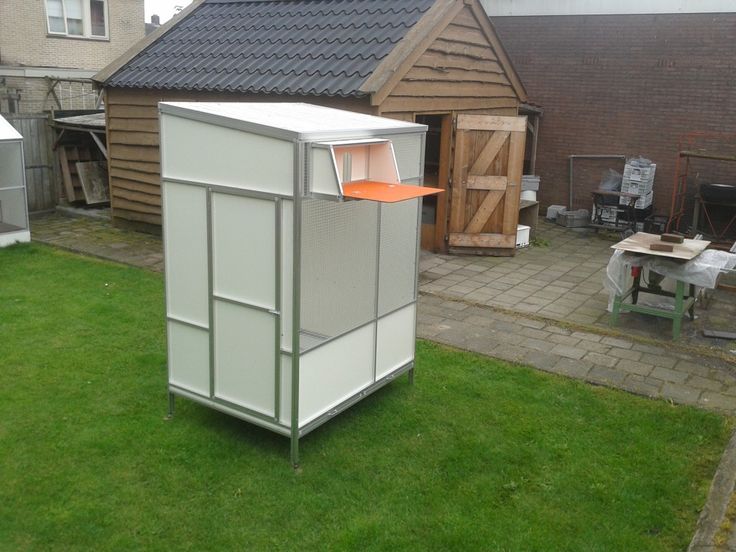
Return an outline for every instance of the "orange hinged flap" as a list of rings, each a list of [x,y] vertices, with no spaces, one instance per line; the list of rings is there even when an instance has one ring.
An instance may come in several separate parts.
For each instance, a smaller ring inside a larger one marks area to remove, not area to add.
[[[369,200],[390,203],[436,194],[444,192],[442,189],[412,185],[396,184],[391,184],[382,182],[368,181],[360,181],[343,184],[343,195],[348,198]]]

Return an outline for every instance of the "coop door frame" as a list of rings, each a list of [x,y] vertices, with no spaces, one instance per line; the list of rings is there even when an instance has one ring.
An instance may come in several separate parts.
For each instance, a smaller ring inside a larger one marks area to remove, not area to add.
[[[525,148],[527,121],[526,116],[502,116],[458,114],[455,123],[455,148],[453,166],[451,204],[449,219],[448,245],[452,248],[465,248],[495,250],[508,250],[511,255],[515,249]]]

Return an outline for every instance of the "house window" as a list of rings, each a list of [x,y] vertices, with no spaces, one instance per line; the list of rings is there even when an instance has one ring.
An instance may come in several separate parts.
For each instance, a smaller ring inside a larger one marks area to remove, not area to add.
[[[92,38],[108,38],[107,21],[107,0],[46,0],[48,34]]]

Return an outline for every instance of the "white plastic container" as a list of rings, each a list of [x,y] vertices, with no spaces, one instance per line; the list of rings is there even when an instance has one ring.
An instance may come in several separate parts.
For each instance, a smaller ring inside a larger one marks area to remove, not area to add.
[[[537,192],[532,190],[526,190],[521,192],[520,197],[521,200],[536,201],[537,201]]]
[[[517,225],[516,246],[518,248],[522,248],[530,246],[530,226],[524,225]]]

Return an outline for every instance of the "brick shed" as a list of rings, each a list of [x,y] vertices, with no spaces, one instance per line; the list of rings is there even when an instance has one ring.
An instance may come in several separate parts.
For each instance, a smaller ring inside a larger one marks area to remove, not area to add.
[[[485,2],[492,20],[533,101],[544,107],[537,160],[537,172],[542,178],[539,197],[542,204],[568,204],[568,156],[574,154],[604,154],[645,155],[658,164],[654,200],[655,212],[669,214],[679,136],[690,131],[736,132],[736,13],[712,13],[728,3],[711,0],[699,2],[673,1],[667,7],[677,7],[684,12],[709,9],[711,13],[645,13],[664,3],[645,0],[634,2],[624,1],[614,6],[604,2],[573,2],[542,6],[529,0]],[[581,162],[576,167],[575,208],[590,208],[590,190],[597,186],[602,172],[609,167],[621,170],[623,162]],[[700,162],[690,174],[703,182],[728,180],[736,183],[733,164]],[[611,13],[578,14],[564,10],[572,6],[587,8],[596,5],[616,10],[629,9],[644,13],[615,14]]]
[[[157,101],[301,101],[421,123],[429,125],[425,181],[447,189],[454,159],[451,153],[454,123],[459,115],[516,116],[527,95],[479,0],[257,0],[196,0],[186,11],[95,77],[104,88],[106,101],[112,211],[115,222],[153,229],[160,225],[159,146]],[[443,250],[447,242],[450,195],[445,193],[436,205],[428,205],[423,232],[423,246]],[[515,235],[518,212],[518,188],[513,188],[510,202],[498,201],[485,230],[502,219]],[[511,140],[507,140],[497,159],[508,158]],[[468,200],[477,207],[483,198]]]

